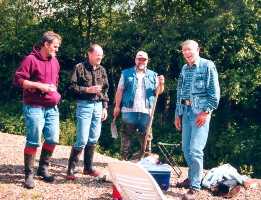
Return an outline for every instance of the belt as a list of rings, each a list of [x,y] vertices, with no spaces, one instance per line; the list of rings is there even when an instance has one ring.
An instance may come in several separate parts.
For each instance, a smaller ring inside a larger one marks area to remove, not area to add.
[[[191,106],[192,102],[190,99],[182,99],[181,102],[181,104],[188,106]]]

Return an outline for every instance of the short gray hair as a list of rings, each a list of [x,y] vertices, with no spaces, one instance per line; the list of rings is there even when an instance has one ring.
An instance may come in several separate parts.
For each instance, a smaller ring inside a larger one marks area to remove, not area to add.
[[[199,47],[199,44],[194,40],[187,39],[189,40],[184,40],[186,41],[182,42],[180,46],[181,46],[181,48],[186,45],[189,44],[193,44],[197,47]]]

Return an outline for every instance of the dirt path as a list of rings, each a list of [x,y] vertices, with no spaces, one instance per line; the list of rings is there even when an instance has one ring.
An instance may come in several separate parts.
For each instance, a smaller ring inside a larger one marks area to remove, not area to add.
[[[32,190],[28,190],[23,187],[24,176],[23,173],[23,150],[25,141],[25,137],[3,133],[0,132],[0,199],[11,200],[23,199],[25,200],[32,199],[36,200],[41,199],[78,199],[101,200],[108,200],[112,199],[111,194],[112,189],[112,184],[108,182],[100,182],[88,176],[82,175],[81,173],[77,174],[78,179],[75,181],[66,181],[65,177],[67,161],[70,151],[70,147],[60,145],[56,148],[50,169],[51,173],[56,174],[56,181],[52,184],[47,184],[37,178],[35,179],[36,187]],[[261,188],[259,183],[258,189],[250,189],[246,190],[242,187],[240,194],[234,199],[243,200],[261,200]],[[172,176],[171,181],[171,185],[168,191],[165,192],[167,199],[181,199],[181,196],[187,191],[184,189],[178,189],[173,186],[178,179]],[[101,170],[107,173],[107,166],[108,162],[116,161],[114,159],[97,153],[95,156],[95,165]],[[218,200],[223,198],[220,197],[213,197],[209,192],[202,190],[196,198],[204,200],[209,199]],[[36,165],[38,165],[39,154],[40,152],[38,149],[37,156],[37,160]],[[186,173],[186,169],[182,167],[184,177]],[[82,171],[82,158],[80,164],[80,168]]]

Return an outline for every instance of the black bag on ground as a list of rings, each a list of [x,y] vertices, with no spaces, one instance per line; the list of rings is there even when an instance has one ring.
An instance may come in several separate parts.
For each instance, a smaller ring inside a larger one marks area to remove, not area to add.
[[[222,193],[228,193],[238,184],[236,180],[232,179],[229,179],[221,181],[218,185],[218,191]]]

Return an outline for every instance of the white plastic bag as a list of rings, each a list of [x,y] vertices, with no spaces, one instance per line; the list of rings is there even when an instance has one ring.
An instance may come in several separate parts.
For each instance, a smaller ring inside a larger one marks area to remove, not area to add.
[[[115,120],[116,122],[116,118],[113,118],[113,120],[111,124],[111,132],[112,138],[116,139],[117,137],[118,139],[118,134],[116,124]]]

